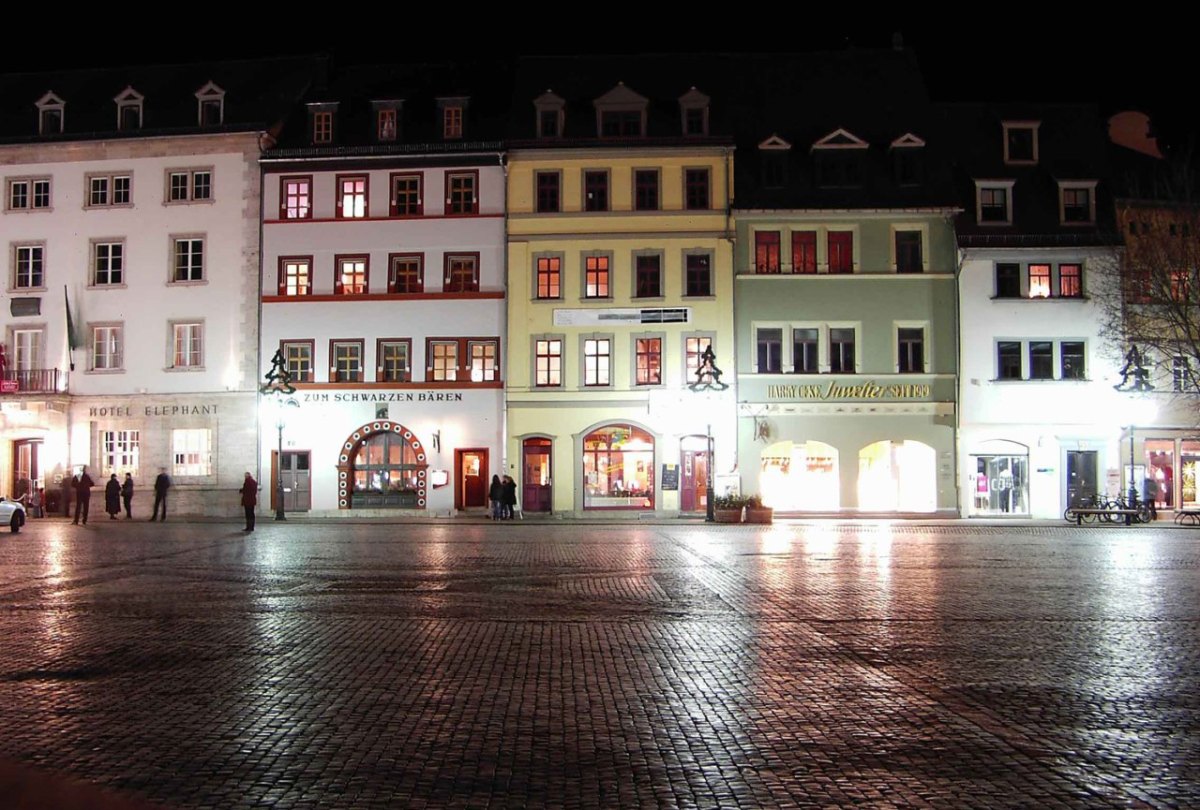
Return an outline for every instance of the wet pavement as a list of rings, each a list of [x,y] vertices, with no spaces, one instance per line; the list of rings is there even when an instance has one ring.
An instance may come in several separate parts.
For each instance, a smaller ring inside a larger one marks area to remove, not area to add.
[[[1200,531],[1160,528],[820,523],[756,528],[696,525],[446,524],[280,525],[264,519],[252,536],[232,524],[32,522],[20,535],[0,534],[0,759],[36,780],[62,777],[128,801],[184,808],[287,807],[812,807],[856,804],[924,807],[1182,807],[1200,803]]]

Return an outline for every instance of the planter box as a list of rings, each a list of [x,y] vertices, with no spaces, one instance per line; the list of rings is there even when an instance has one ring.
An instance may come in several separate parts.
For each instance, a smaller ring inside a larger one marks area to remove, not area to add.
[[[773,508],[769,507],[765,507],[757,508],[747,507],[745,522],[751,524],[773,524]]]
[[[736,509],[714,509],[714,520],[718,523],[742,523],[743,510],[740,508]]]

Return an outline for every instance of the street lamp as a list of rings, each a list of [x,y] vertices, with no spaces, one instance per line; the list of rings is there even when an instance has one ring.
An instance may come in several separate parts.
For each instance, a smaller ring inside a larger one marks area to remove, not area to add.
[[[715,365],[715,356],[710,343],[701,354],[695,373],[695,380],[687,386],[693,393],[712,391],[719,392],[727,390],[729,386],[721,381],[722,371]],[[714,446],[711,423],[706,426],[706,454],[707,458],[706,471],[706,522],[715,522],[714,487],[713,474],[715,469]]]
[[[286,521],[284,509],[283,464],[283,430],[286,422],[285,415],[288,407],[300,407],[294,396],[296,389],[291,383],[291,376],[287,369],[281,350],[277,350],[272,360],[272,369],[265,376],[266,382],[260,387],[259,392],[264,398],[273,403],[278,435],[278,452],[276,460],[277,473],[275,499],[275,521]]]
[[[1129,455],[1130,459],[1129,470],[1129,504],[1132,509],[1138,502],[1137,485],[1134,474],[1135,464],[1135,429],[1138,419],[1141,402],[1141,395],[1154,391],[1154,386],[1149,380],[1149,371],[1145,368],[1142,355],[1133,343],[1125,356],[1125,364],[1120,372],[1122,378],[1121,382],[1113,386],[1115,390],[1133,395],[1129,403],[1129,436],[1130,444]]]

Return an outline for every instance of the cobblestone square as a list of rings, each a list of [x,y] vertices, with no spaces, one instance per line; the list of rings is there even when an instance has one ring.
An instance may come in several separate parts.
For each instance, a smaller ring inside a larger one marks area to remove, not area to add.
[[[1075,528],[1034,524],[795,523],[760,528],[665,524],[277,524],[265,519],[251,536],[228,524],[32,521],[19,535],[1,535],[0,759],[24,770],[87,782],[111,796],[181,808],[318,807],[810,807],[846,805],[933,807],[1180,807],[1200,804],[1200,532],[1169,527]]]

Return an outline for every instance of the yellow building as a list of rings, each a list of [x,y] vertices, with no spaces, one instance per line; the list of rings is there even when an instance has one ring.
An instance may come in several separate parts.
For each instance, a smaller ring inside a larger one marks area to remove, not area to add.
[[[732,228],[729,210],[733,179],[732,141],[709,135],[709,98],[686,84],[650,98],[621,83],[603,92],[559,94],[549,90],[534,98],[526,138],[511,143],[508,170],[508,314],[507,459],[524,511],[596,515],[704,513],[708,475],[732,474],[736,456],[736,419],[733,387]]]

